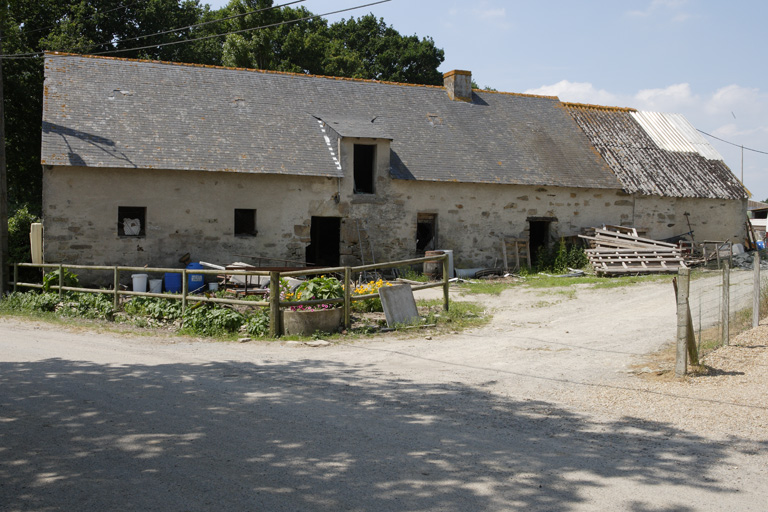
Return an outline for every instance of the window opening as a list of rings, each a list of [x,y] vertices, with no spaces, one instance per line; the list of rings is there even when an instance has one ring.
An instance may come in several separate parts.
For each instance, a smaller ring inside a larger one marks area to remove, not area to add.
[[[353,161],[354,171],[354,192],[357,194],[374,194],[374,177],[375,155],[375,145],[355,144]]]
[[[435,249],[437,245],[436,214],[420,213],[417,216],[416,243],[417,252],[423,252],[433,250]]]
[[[146,234],[146,207],[128,206],[118,206],[118,217],[117,221],[118,227],[118,236],[137,237],[144,237]]]
[[[341,219],[337,217],[315,217],[314,215],[311,219],[310,236],[310,243],[307,247],[305,253],[306,263],[319,266],[338,267],[340,258],[340,223]]]
[[[234,209],[234,232],[235,236],[255,236],[259,233],[256,227],[256,209]]]

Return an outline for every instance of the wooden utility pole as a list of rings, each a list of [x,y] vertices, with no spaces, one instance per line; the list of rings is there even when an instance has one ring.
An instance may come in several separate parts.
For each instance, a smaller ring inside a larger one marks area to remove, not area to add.
[[[8,205],[7,182],[6,159],[5,145],[4,114],[3,69],[3,40],[4,36],[3,29],[6,19],[6,3],[4,0],[0,6],[0,301],[8,289],[9,276],[8,223]]]

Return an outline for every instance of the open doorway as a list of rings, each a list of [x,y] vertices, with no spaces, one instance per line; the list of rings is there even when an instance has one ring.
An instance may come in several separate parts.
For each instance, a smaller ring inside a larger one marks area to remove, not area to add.
[[[417,213],[416,245],[417,253],[423,253],[427,251],[435,250],[437,243],[437,214],[423,213]]]
[[[340,223],[341,219],[338,217],[318,217],[314,216],[311,218],[310,239],[310,244],[306,247],[305,258],[307,265],[335,267],[339,266],[340,256]]]
[[[542,248],[545,250],[549,248],[550,238],[551,219],[533,219],[529,218],[529,237],[530,253],[534,264],[536,264],[537,258]]]

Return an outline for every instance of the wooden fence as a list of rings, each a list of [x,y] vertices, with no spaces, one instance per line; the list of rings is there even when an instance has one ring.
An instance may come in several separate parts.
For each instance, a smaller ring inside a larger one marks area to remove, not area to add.
[[[761,272],[759,251],[754,251],[751,271],[738,270],[734,272],[726,259],[722,263],[722,269],[708,277],[692,280],[690,269],[680,268],[675,283],[677,310],[677,322],[675,371],[676,377],[683,377],[687,372],[689,362],[694,365],[698,365],[699,353],[702,343],[702,337],[708,345],[730,345],[730,337],[750,328],[758,327],[761,313],[761,301],[763,292],[768,289],[768,283]]]
[[[354,267],[312,268],[293,271],[221,270],[163,268],[116,266],[101,266],[52,264],[14,263],[13,268],[13,280],[10,284],[15,292],[20,288],[43,288],[44,284],[19,282],[18,277],[20,267],[26,267],[59,270],[59,283],[48,288],[61,294],[66,291],[112,295],[115,309],[119,308],[120,296],[145,296],[182,301],[182,311],[185,311],[189,302],[203,302],[260,307],[268,307],[270,312],[270,336],[277,337],[282,333],[280,309],[293,306],[313,306],[323,304],[342,304],[345,328],[351,328],[351,302],[378,297],[378,293],[352,296],[353,274],[377,270],[402,267],[427,262],[442,262],[442,281],[412,286],[412,291],[436,287],[443,287],[444,310],[449,310],[449,293],[448,254]],[[256,301],[213,297],[190,294],[188,287],[188,274],[224,276],[244,276],[247,284],[247,276],[270,276],[269,301]],[[282,277],[303,277],[318,274],[343,274],[344,298],[321,300],[293,301],[288,302],[280,300],[280,281]],[[181,294],[127,291],[120,289],[120,277],[123,272],[162,273],[181,273],[182,289]],[[64,269],[70,270],[113,271],[113,289],[100,289],[64,286]]]

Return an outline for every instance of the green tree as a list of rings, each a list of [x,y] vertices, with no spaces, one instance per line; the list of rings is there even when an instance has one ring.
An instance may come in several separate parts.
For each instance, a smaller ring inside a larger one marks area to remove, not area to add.
[[[409,83],[439,85],[443,83],[442,74],[437,69],[444,60],[444,51],[436,47],[433,40],[428,37],[420,39],[417,35],[403,36],[392,27],[386,25],[383,19],[377,19],[372,13],[356,19],[342,20],[329,26],[329,43],[327,47],[324,63],[325,73],[334,76],[343,76]]]
[[[444,59],[443,50],[436,48],[432,39],[401,35],[393,28],[371,14],[330,24],[303,8],[273,8],[273,0],[233,0],[224,8],[213,11],[198,0],[9,0],[1,22],[4,32],[4,54],[33,54],[22,58],[4,59],[4,88],[9,204],[10,213],[27,204],[30,214],[40,215],[42,208],[42,178],[40,162],[40,124],[43,101],[43,61],[33,55],[44,50],[86,54],[105,54],[123,57],[230,66],[426,84],[442,84],[442,74],[436,70]],[[204,39],[182,44],[172,44],[196,38]],[[236,31],[240,33],[216,37],[211,36]]]

